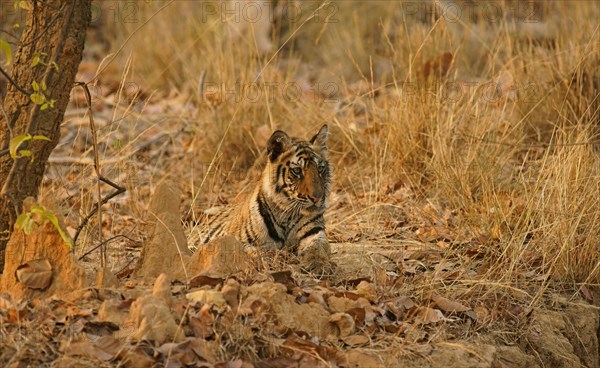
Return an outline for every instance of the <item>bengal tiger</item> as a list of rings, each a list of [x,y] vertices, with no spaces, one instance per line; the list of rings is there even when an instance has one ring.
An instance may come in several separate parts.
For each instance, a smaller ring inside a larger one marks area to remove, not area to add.
[[[328,127],[324,124],[317,133],[308,141],[292,137],[280,130],[275,131],[269,138],[266,148],[267,162],[259,180],[251,193],[243,202],[228,208],[208,220],[201,230],[200,243],[206,243],[222,235],[233,235],[242,243],[260,248],[284,248],[301,257],[303,269],[313,272],[331,272],[333,264],[329,262],[330,254],[330,247],[325,230],[324,215],[331,183],[332,169],[328,159]]]

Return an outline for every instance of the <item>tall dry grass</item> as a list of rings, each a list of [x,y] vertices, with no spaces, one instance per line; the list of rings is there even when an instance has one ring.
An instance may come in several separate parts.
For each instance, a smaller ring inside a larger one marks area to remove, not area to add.
[[[492,262],[487,272],[490,279],[510,282],[531,269],[558,282],[600,283],[600,172],[598,146],[600,65],[600,10],[592,1],[536,2],[533,20],[513,10],[517,2],[492,2],[503,15],[490,21],[480,6],[470,16],[452,17],[452,22],[440,15],[449,3],[379,1],[297,2],[303,14],[293,22],[283,17],[272,32],[273,50],[261,54],[249,28],[240,31],[232,20],[208,14],[200,1],[137,3],[139,22],[124,24],[116,31],[113,50],[124,44],[114,63],[121,66],[131,57],[131,77],[158,98],[177,95],[192,108],[189,114],[193,136],[185,158],[173,164],[181,165],[182,186],[195,193],[205,191],[202,178],[188,178],[200,162],[212,164],[227,170],[248,170],[261,155],[266,130],[281,129],[306,137],[325,122],[331,125],[331,156],[336,168],[336,192],[365,198],[375,207],[389,203],[390,188],[406,187],[415,195],[416,203],[428,203],[442,211],[449,208],[456,215],[450,227],[469,241],[481,243]],[[251,98],[239,89],[227,96],[221,88],[232,90],[237,87],[259,86],[260,98]],[[303,95],[290,99],[281,89],[293,83],[301,87]],[[365,233],[381,225],[380,221],[367,218],[363,223]],[[321,12],[316,22],[315,9],[328,10],[335,8],[328,23]],[[374,216],[360,206],[355,206],[356,216]],[[452,61],[444,66],[443,53],[452,53]]]

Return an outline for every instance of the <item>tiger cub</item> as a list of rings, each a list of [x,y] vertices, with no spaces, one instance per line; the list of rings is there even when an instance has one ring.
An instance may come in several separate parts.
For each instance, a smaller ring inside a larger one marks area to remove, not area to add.
[[[316,272],[329,272],[332,265],[329,261],[330,253],[330,246],[325,233],[324,214],[330,187],[332,171],[328,158],[328,127],[325,125],[308,141],[292,137],[280,130],[273,132],[267,143],[267,162],[260,179],[251,194],[241,203],[227,209],[210,219],[201,231],[201,242],[206,243],[215,238],[224,235],[232,235],[245,244],[268,248],[285,248],[300,255],[305,270]]]

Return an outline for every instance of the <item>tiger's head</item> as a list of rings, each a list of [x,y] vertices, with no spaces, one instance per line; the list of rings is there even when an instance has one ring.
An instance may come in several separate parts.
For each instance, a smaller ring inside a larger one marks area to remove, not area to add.
[[[327,125],[323,125],[319,131],[308,141],[292,137],[280,130],[274,132],[269,139],[267,145],[268,162],[263,179],[263,189],[274,200],[279,204],[286,207],[291,206],[298,209],[319,209],[325,207],[325,201],[329,191],[331,176],[331,169],[328,159],[328,151],[327,147],[328,129]]]

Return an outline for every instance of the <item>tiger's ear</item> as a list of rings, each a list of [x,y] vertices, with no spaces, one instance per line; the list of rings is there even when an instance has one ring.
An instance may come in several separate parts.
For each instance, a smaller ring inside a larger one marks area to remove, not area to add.
[[[314,148],[316,148],[319,150],[323,151],[327,151],[328,128],[328,127],[325,123],[320,129],[318,133],[314,135],[310,141]]]
[[[289,146],[291,144],[291,140],[289,136],[284,132],[279,129],[272,134],[267,143],[267,150],[269,158],[271,162],[275,161]]]

